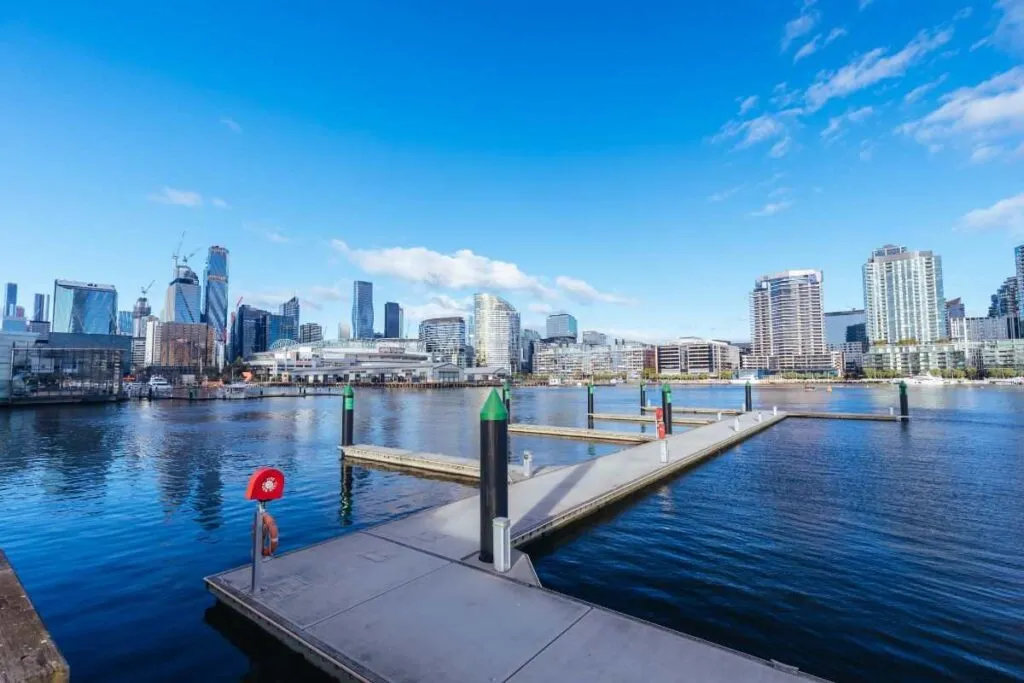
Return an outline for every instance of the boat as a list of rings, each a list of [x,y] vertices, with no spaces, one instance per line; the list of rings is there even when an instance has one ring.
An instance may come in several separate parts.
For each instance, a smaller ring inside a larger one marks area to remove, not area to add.
[[[157,375],[152,376],[146,384],[146,388],[142,391],[156,395],[170,394],[174,388],[164,377]]]
[[[260,393],[260,387],[255,385],[242,382],[234,382],[220,388],[220,396],[225,399],[246,399],[259,397]]]

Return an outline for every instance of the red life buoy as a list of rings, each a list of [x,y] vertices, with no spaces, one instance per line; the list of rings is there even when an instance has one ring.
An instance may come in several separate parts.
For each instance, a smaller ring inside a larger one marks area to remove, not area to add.
[[[262,555],[265,557],[271,557],[277,549],[279,541],[279,534],[278,527],[275,520],[268,512],[264,511],[262,515],[263,536]]]

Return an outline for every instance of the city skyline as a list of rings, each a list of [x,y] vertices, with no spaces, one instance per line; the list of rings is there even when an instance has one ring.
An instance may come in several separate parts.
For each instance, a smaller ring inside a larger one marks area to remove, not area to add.
[[[50,236],[46,263],[11,258],[1,275],[27,292],[49,292],[55,278],[112,282],[124,298],[165,271],[176,235],[188,229],[187,245],[226,244],[232,249],[231,296],[267,309],[298,294],[305,318],[333,331],[351,308],[350,281],[373,280],[380,300],[402,301],[409,329],[426,317],[470,313],[474,291],[494,291],[521,310],[524,325],[540,329],[547,312],[573,307],[587,326],[622,338],[667,339],[681,333],[738,340],[748,336],[747,285],[757,274],[806,264],[828,277],[827,311],[863,306],[857,258],[884,243],[912,244],[944,255],[946,295],[963,298],[971,315],[984,315],[992,292],[1015,270],[1006,255],[1024,231],[1020,111],[1006,107],[1024,88],[1017,52],[1024,41],[1010,18],[1019,0],[903,5],[817,1],[751,7],[727,2],[703,6],[655,5],[638,15],[624,7],[589,7],[585,23],[570,8],[552,8],[549,28],[468,12],[449,22],[415,7],[355,16],[338,7],[323,22],[292,17],[281,27],[249,12],[243,22],[250,30],[224,41],[218,24],[238,19],[224,6],[199,28],[175,16],[154,23],[156,9],[117,14],[20,6],[3,29],[0,61],[14,107],[0,105],[0,144],[25,162],[0,185],[0,214],[12,253],[30,253],[38,233]],[[377,51],[381,23],[410,33],[402,50]],[[469,64],[445,44],[450,37],[466,40],[480,58]],[[358,73],[338,68],[361,54],[384,54]],[[622,50],[593,50],[625,27]],[[244,37],[273,28],[281,39],[250,44]],[[663,267],[665,253],[688,259],[685,268]],[[973,276],[979,263],[993,264],[991,279]],[[146,51],[124,37],[147,34]],[[340,35],[325,36],[318,25],[339,25]],[[183,53],[184,35],[202,47]],[[439,91],[422,89],[423,81],[445,84]],[[669,293],[687,291],[685,308]]]

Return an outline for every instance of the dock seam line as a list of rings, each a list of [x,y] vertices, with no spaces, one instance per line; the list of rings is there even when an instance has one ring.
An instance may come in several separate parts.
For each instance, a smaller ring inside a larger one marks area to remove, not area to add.
[[[594,606],[584,603],[588,607],[581,615],[560,632],[546,644],[506,678],[504,679],[505,683],[517,675],[520,671],[541,654],[573,627],[588,614],[595,609]],[[556,594],[560,594],[554,591]]]

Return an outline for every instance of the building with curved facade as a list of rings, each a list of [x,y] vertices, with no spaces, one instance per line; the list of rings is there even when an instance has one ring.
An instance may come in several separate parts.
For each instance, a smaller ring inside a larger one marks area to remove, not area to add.
[[[506,369],[511,373],[520,371],[520,316],[514,307],[502,298],[489,293],[476,293],[474,297],[474,340],[475,364],[479,367],[485,366]]]
[[[423,342],[427,352],[435,354],[445,361],[454,364],[461,368],[466,367],[467,358],[466,349],[466,323],[461,316],[426,319],[422,321],[419,328],[419,340]]]

